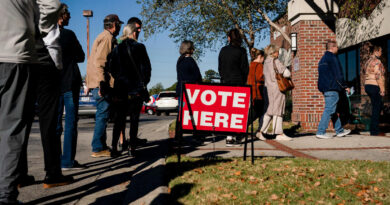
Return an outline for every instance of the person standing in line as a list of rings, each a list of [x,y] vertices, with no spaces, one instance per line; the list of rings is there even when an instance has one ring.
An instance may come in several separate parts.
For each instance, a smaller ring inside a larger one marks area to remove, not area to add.
[[[265,56],[264,51],[256,49],[257,48],[252,48],[251,51],[251,55],[252,61],[250,64],[249,68],[249,72],[247,80],[247,85],[250,85],[252,88],[252,104],[248,122],[248,126],[250,124],[258,118],[259,118],[259,127],[262,123],[262,122],[261,118],[263,114],[263,110],[264,106],[263,97],[264,82],[263,67],[264,58]],[[260,140],[265,140],[265,138],[260,138]]]
[[[372,111],[370,127],[370,135],[375,136],[385,136],[385,133],[379,131],[379,120],[380,114],[383,104],[381,99],[385,94],[385,70],[380,58],[382,54],[382,47],[374,45],[370,49],[371,54],[370,58],[366,63],[363,71],[364,75],[364,83],[366,92],[370,98],[372,107]]]
[[[336,113],[337,104],[339,100],[339,92],[346,90],[349,94],[349,89],[345,83],[342,70],[341,65],[337,56],[338,48],[336,41],[332,40],[328,40],[326,44],[326,50],[318,65],[318,87],[319,91],[323,93],[325,100],[325,107],[317,130],[316,137],[320,139],[328,139],[333,138],[333,135],[327,135],[326,130],[328,127],[329,121],[332,120],[334,128],[336,132],[336,137],[343,137],[349,134],[352,130],[346,129],[342,127],[340,119]]]
[[[64,107],[65,105],[65,130],[63,144],[63,152],[61,158],[61,167],[63,171],[72,170],[78,170],[86,168],[86,166],[80,164],[75,159],[77,143],[77,132],[78,110],[80,90],[82,83],[81,75],[77,63],[83,62],[85,58],[85,55],[79,42],[75,34],[72,30],[66,29],[63,27],[68,25],[71,17],[66,4],[61,4],[61,8],[58,23],[60,30],[60,43],[62,50],[62,60],[63,68],[61,71],[61,94],[59,102],[57,128],[57,135],[60,139],[63,130],[62,121]]]
[[[264,63],[264,71],[265,86],[264,90],[265,96],[265,103],[266,111],[263,118],[263,122],[260,130],[256,135],[256,137],[262,140],[266,139],[262,134],[266,133],[272,118],[273,122],[273,134],[276,134],[276,140],[293,140],[284,134],[282,126],[283,122],[283,115],[285,111],[286,96],[279,89],[275,75],[275,68],[278,73],[283,73],[283,77],[291,77],[291,72],[278,60],[279,52],[279,48],[271,43],[270,45],[265,48],[266,55],[267,55],[266,59]]]
[[[179,52],[180,56],[177,62],[176,68],[177,74],[177,78],[178,82],[176,88],[176,96],[180,96],[182,92],[182,83],[201,83],[202,81],[202,76],[200,72],[200,70],[196,62],[192,57],[192,55],[195,49],[194,46],[193,42],[188,40],[184,40],[181,44]]]
[[[109,115],[109,109],[110,105],[107,94],[106,86],[108,83],[110,87],[113,87],[113,79],[108,79],[104,74],[104,69],[108,55],[117,44],[115,37],[119,34],[120,29],[123,22],[119,20],[118,16],[114,14],[110,14],[104,18],[104,31],[98,35],[93,44],[90,56],[87,63],[87,69],[86,82],[88,89],[92,89],[93,96],[97,103],[96,108],[97,108],[95,120],[96,120],[92,142],[92,152],[91,157],[110,157],[111,155],[106,142],[107,136],[106,131]]]
[[[125,26],[123,30],[123,34],[120,38],[122,42],[115,48],[109,56],[106,71],[115,79],[114,90],[116,102],[114,108],[116,115],[114,123],[112,143],[112,150],[111,157],[116,157],[121,154],[117,151],[117,146],[120,134],[124,129],[126,121],[126,116],[128,112],[130,115],[130,129],[129,133],[130,137],[130,155],[135,157],[135,150],[138,145],[147,143],[146,139],[137,138],[140,113],[144,99],[143,100],[142,92],[150,81],[151,71],[151,65],[145,46],[137,41],[138,39],[140,29],[137,23],[130,23]]]
[[[246,83],[249,70],[247,54],[245,48],[241,47],[242,41],[242,37],[238,29],[232,29],[228,32],[227,36],[229,44],[221,49],[218,59],[218,70],[221,77],[221,83],[225,83],[235,85],[245,85]],[[226,146],[239,145],[239,141],[241,140],[241,136],[227,136],[226,141]]]

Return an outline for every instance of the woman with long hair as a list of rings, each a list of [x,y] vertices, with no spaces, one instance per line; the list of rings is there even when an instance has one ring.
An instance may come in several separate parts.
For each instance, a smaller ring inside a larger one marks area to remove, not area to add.
[[[257,48],[252,48],[250,52],[252,60],[249,67],[249,72],[247,80],[247,85],[250,85],[252,88],[252,105],[250,115],[250,119],[248,120],[248,124],[252,123],[254,121],[258,118],[259,118],[259,124],[260,126],[262,121],[260,118],[263,114],[263,109],[264,105],[263,100],[264,78],[263,71],[263,64],[265,55],[263,50],[255,49]],[[264,140],[266,139],[262,139],[260,140]]]
[[[364,73],[364,83],[366,92],[370,98],[372,107],[372,111],[370,127],[370,135],[377,135],[384,136],[384,133],[379,131],[379,119],[382,106],[382,98],[385,94],[385,76],[384,78],[385,71],[384,67],[380,59],[382,52],[382,48],[379,46],[371,46],[370,51],[371,55],[369,60],[367,62],[365,67],[363,71]]]
[[[273,120],[273,134],[276,134],[276,140],[293,140],[284,134],[282,126],[283,120],[283,115],[285,110],[286,98],[285,94],[280,91],[277,82],[275,75],[275,69],[278,73],[282,73],[284,77],[291,77],[291,72],[278,60],[279,52],[279,48],[271,43],[270,45],[266,47],[265,51],[267,55],[266,59],[264,63],[265,92],[266,98],[266,113],[264,114],[263,121],[260,131],[255,135],[260,139],[264,140],[265,139],[263,135],[267,130],[269,126],[272,118]]]

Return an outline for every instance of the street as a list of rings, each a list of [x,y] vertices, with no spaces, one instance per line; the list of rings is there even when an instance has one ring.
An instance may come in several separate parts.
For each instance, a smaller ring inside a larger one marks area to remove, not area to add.
[[[31,204],[46,204],[50,203],[61,204],[118,204],[139,203],[137,200],[142,200],[142,203],[150,203],[153,199],[140,199],[148,193],[152,192],[162,186],[163,182],[154,181],[150,182],[138,181],[142,178],[143,180],[149,174],[162,174],[158,169],[162,167],[153,167],[156,162],[160,160],[164,160],[165,141],[168,137],[168,125],[177,116],[160,116],[141,114],[139,133],[139,137],[148,139],[147,145],[139,149],[139,157],[133,158],[128,156],[124,151],[122,156],[114,159],[110,158],[91,158],[91,142],[94,126],[94,118],[80,118],[78,125],[78,141],[76,159],[79,163],[87,165],[88,169],[77,171],[67,171],[62,173],[65,175],[71,175],[75,178],[75,182],[69,185],[48,189],[43,189],[42,182],[45,176],[43,160],[43,152],[40,139],[39,125],[36,119],[33,124],[28,147],[28,159],[29,175],[35,176],[36,184],[19,189],[20,193],[18,200],[24,203]],[[112,130],[113,124],[109,123],[107,130],[107,145],[111,145]],[[128,133],[129,122],[126,131]]]

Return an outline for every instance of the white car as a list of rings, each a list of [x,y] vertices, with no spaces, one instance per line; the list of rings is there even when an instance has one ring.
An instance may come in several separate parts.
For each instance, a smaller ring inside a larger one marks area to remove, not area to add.
[[[155,102],[156,106],[156,115],[159,116],[163,111],[167,116],[172,112],[177,112],[178,108],[178,99],[176,95],[176,92],[172,91],[162,91],[164,92],[160,92]]]

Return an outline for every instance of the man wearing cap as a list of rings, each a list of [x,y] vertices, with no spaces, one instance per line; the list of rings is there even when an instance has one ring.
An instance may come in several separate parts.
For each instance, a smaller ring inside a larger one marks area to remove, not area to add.
[[[93,44],[90,57],[88,58],[87,69],[86,82],[88,89],[92,90],[93,96],[97,103],[96,108],[97,108],[95,120],[96,120],[92,142],[92,157],[110,157],[110,152],[107,146],[106,141],[107,136],[106,134],[106,130],[109,114],[109,103],[105,94],[101,88],[101,85],[107,84],[111,87],[113,87],[113,80],[104,77],[104,69],[108,55],[117,44],[115,37],[119,34],[120,29],[123,22],[119,20],[118,16],[114,14],[110,14],[104,18],[104,31],[98,35]]]

